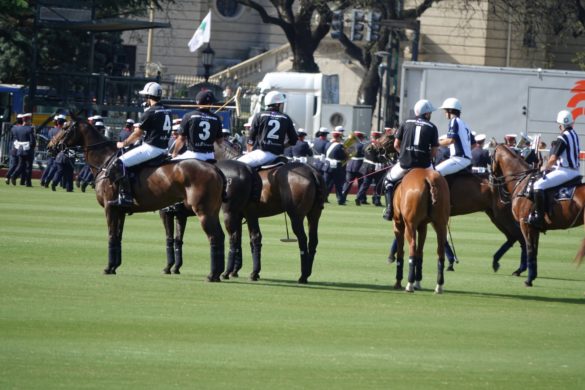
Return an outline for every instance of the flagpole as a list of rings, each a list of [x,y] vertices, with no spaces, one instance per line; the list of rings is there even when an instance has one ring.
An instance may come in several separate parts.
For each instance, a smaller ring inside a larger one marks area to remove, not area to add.
[[[145,71],[145,77],[150,77],[150,69],[149,65],[152,61],[152,56],[153,34],[153,28],[148,29],[147,44],[146,62]],[[154,22],[154,0],[151,0],[149,6],[149,20],[151,23]]]

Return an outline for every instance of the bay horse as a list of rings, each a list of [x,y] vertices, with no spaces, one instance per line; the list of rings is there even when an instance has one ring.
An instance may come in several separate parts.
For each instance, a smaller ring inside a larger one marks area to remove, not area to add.
[[[179,162],[172,162],[157,166],[142,165],[135,173],[132,188],[134,196],[134,205],[129,209],[110,206],[107,202],[116,198],[115,185],[107,173],[107,167],[116,158],[118,151],[115,142],[109,140],[87,122],[75,121],[68,127],[60,131],[50,143],[49,148],[60,149],[79,146],[83,148],[86,162],[90,165],[95,178],[95,188],[97,201],[104,208],[108,227],[108,264],[103,274],[116,274],[116,269],[122,264],[122,237],[126,213],[154,211],[179,202],[183,202],[196,213],[210,244],[211,251],[210,272],[206,280],[217,283],[224,268],[224,234],[219,221],[219,213],[224,193],[225,180],[221,172],[212,164],[195,160],[183,160]]]
[[[530,168],[528,164],[512,150],[504,145],[500,144],[495,147],[492,158],[492,169],[493,181],[505,191],[511,198],[513,215],[518,222],[526,243],[528,276],[524,283],[530,288],[537,277],[537,259],[540,230],[525,222],[532,209],[532,200],[524,195],[535,170]],[[550,230],[566,229],[582,225],[584,221],[585,195],[585,185],[579,184],[571,200],[548,202],[548,209],[545,214],[543,231]],[[585,240],[584,238],[575,258],[577,264],[581,263],[585,254]],[[547,194],[554,190],[547,190]]]
[[[446,176],[450,191],[451,216],[465,215],[477,212],[485,212],[491,221],[506,237],[506,241],[494,254],[492,260],[492,268],[495,273],[501,268],[499,262],[503,255],[518,241],[521,248],[520,265],[512,274],[518,276],[526,269],[526,248],[520,227],[513,217],[509,202],[503,202],[498,195],[498,190],[491,185],[489,174],[476,174],[465,171],[455,174]],[[383,135],[380,139],[379,144],[389,156],[396,153],[393,144],[394,136]],[[388,258],[391,263],[396,260],[395,245],[392,245]],[[453,270],[450,264],[448,270]],[[396,288],[402,288],[400,284]]]
[[[241,246],[242,226],[243,219],[247,221],[253,265],[249,280],[256,281],[260,279],[262,235],[259,224],[259,218],[272,216],[286,212],[291,222],[292,230],[297,238],[301,263],[301,275],[297,282],[306,284],[311,273],[318,243],[318,227],[326,194],[325,183],[320,173],[310,165],[297,162],[289,163],[269,169],[256,172],[241,162],[223,158],[234,158],[238,156],[216,148],[217,166],[227,178],[227,195],[222,207],[224,215],[224,223],[229,236],[230,244],[227,266],[222,278],[237,277],[243,263]],[[175,232],[173,239],[173,215],[163,210],[161,214],[167,237],[167,266],[162,272],[177,272],[177,259],[172,260],[171,254],[182,250],[182,239],[186,226],[187,219],[192,213],[187,210],[176,215]],[[258,200],[250,194],[254,190],[248,186],[255,181],[254,175],[261,186],[261,192]],[[303,223],[306,217],[308,228],[308,240]],[[171,242],[175,243],[173,252],[168,246]]]
[[[443,291],[444,279],[445,245],[447,237],[447,226],[450,212],[449,195],[449,190],[447,182],[438,172],[431,169],[415,168],[407,172],[401,182],[397,185],[393,201],[394,211],[393,219],[395,236],[397,240],[397,250],[398,264],[403,264],[404,250],[404,236],[409,241],[409,269],[408,282],[405,292],[414,292],[415,288],[419,289],[422,278],[423,251],[426,238],[428,222],[432,224],[437,236],[437,254],[438,258],[437,275],[437,284],[434,292],[440,295]],[[403,277],[397,272],[397,285]]]

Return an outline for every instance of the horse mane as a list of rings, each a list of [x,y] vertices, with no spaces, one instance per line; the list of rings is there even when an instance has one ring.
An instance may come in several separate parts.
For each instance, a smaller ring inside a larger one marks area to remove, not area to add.
[[[504,144],[498,144],[495,148],[494,155],[498,150],[502,150],[512,161],[517,161],[515,162],[521,166],[519,167],[515,167],[520,169],[527,170],[531,169],[528,163],[518,154],[514,151],[508,146]]]

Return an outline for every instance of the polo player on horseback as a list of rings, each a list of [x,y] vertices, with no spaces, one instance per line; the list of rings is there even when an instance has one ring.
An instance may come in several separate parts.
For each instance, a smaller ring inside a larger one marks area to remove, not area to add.
[[[395,149],[400,151],[399,156],[399,162],[393,166],[387,174],[384,182],[386,191],[386,208],[383,215],[384,220],[391,221],[393,216],[393,203],[394,184],[399,180],[412,168],[427,168],[432,169],[432,158],[436,154],[439,144],[437,127],[430,120],[432,112],[437,109],[427,100],[423,99],[417,102],[414,107],[415,118],[408,119],[400,127],[397,133],[394,142]]]
[[[271,91],[266,94],[264,102],[268,110],[260,112],[254,117],[247,142],[247,153],[238,159],[239,160],[253,167],[257,167],[272,161],[278,156],[283,154],[287,137],[289,145],[295,145],[298,139],[298,136],[291,118],[286,114],[282,112],[286,99],[285,95],[277,91]]]
[[[214,148],[214,143],[220,145],[223,141],[224,135],[222,131],[222,123],[220,117],[210,111],[210,106],[217,102],[214,95],[211,91],[208,90],[199,92],[196,96],[196,104],[200,106],[196,109],[185,114],[182,119],[178,133],[177,141],[172,155],[174,159],[178,159],[193,158],[204,161],[215,159]],[[187,151],[179,155],[179,151],[187,144]]]
[[[443,105],[439,108],[445,110],[445,114],[449,122],[449,127],[447,135],[444,139],[439,140],[440,146],[448,146],[450,151],[449,158],[438,164],[435,168],[442,176],[445,176],[459,172],[471,165],[471,159],[472,155],[471,148],[471,133],[468,127],[460,117],[462,108],[460,101],[455,98],[448,98],[443,103]]]
[[[112,172],[118,183],[118,198],[109,202],[110,205],[120,207],[131,207],[133,204],[133,199],[129,177],[126,173],[126,168],[134,166],[167,153],[167,148],[172,128],[172,124],[171,111],[164,108],[160,102],[162,95],[162,88],[157,82],[148,82],[138,94],[145,97],[145,104],[146,109],[142,117],[140,125],[122,142],[117,142],[117,147],[120,149],[133,144],[144,136],[143,144],[125,153],[118,158],[113,168]]]
[[[534,183],[534,209],[527,219],[527,222],[537,228],[542,228],[544,217],[545,189],[555,187],[561,185],[580,176],[579,167],[580,169],[579,154],[580,148],[578,135],[573,128],[574,120],[571,112],[565,110],[558,112],[557,121],[561,132],[550,152],[550,156],[547,162],[542,166],[543,176]]]

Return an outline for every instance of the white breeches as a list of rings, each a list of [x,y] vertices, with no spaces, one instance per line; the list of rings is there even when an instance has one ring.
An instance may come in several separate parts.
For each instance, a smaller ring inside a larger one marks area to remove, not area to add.
[[[187,159],[195,159],[203,161],[209,160],[211,159],[215,159],[214,154],[214,152],[206,152],[208,153],[189,151],[191,150],[188,150],[183,153],[178,155],[172,159],[173,161]]]
[[[394,183],[403,177],[411,168],[402,168],[400,164],[401,163],[396,163],[388,172],[386,175],[386,179]],[[430,166],[425,169],[432,169],[432,166]]]
[[[143,144],[125,153],[119,158],[123,163],[127,167],[131,167],[159,156],[167,153],[166,149],[159,148],[143,143]]]
[[[464,169],[471,165],[471,160],[466,158],[457,156],[453,156],[448,159],[443,161],[438,165],[434,168],[443,176],[455,173]]]
[[[580,172],[577,170],[560,167],[548,173],[542,178],[538,180],[534,183],[534,190],[543,190],[557,186],[569,181],[579,176],[580,176]]]
[[[238,161],[241,161],[253,167],[257,167],[267,163],[275,159],[278,156],[270,152],[265,151],[258,149],[256,149],[238,158]]]

